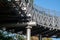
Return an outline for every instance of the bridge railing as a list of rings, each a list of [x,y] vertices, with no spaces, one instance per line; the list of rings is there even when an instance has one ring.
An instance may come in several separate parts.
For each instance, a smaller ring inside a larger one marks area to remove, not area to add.
[[[54,12],[53,11],[51,12],[51,11],[45,9],[40,7],[38,8],[35,4],[32,10],[30,10],[31,12],[30,13],[32,14],[32,21],[35,21],[38,25],[41,25],[45,27],[48,27],[48,28],[53,28],[53,29],[60,29],[60,17],[57,17],[56,15],[53,15]],[[50,13],[52,13],[50,14]],[[51,14],[52,14],[52,15]]]

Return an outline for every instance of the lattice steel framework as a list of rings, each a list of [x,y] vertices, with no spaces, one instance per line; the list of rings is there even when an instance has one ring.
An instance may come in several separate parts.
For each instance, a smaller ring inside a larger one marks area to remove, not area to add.
[[[56,13],[55,11],[52,11],[48,9],[45,9],[46,8],[38,7],[39,6],[33,5],[30,3],[30,1],[27,2],[27,0],[25,1],[25,0],[21,0],[21,2],[18,2],[18,3],[16,2],[18,5],[16,6],[17,9],[19,9],[19,6],[24,12],[25,12],[25,14],[31,14],[33,16],[31,17],[31,21],[35,21],[38,25],[41,25],[45,27],[48,27],[48,28],[53,28],[53,29],[60,29],[60,17],[59,17],[54,14]],[[23,10],[24,8],[26,8],[26,10]],[[50,15],[50,14],[53,14],[53,15]],[[19,13],[20,13],[20,10]],[[14,6],[15,7],[15,6]]]
[[[45,9],[41,7],[39,7],[35,5],[34,5],[31,12],[32,16],[32,21],[34,21],[39,25],[41,25],[45,27],[56,29],[60,29],[60,17],[56,16],[55,13],[55,11],[50,11],[52,10]],[[50,15],[50,13],[54,14],[54,15]]]

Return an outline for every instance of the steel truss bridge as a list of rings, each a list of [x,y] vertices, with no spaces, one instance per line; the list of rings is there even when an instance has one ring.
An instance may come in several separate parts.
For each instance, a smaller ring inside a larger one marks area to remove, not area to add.
[[[29,1],[30,2],[26,1],[26,3],[24,0],[18,1],[7,1],[1,0],[0,3],[0,28],[2,29],[6,28],[7,31],[16,32],[22,31],[24,35],[25,33],[26,35],[26,26],[28,26],[28,24],[27,23],[31,21],[34,22],[36,22],[36,25],[34,26],[32,26],[31,31],[32,31],[31,34],[34,35],[42,35],[42,37],[51,37],[55,36],[56,37],[60,37],[60,17],[54,15],[50,15],[51,12],[52,14],[57,12],[53,11],[40,7],[39,7],[34,4],[32,5],[33,4]],[[31,17],[28,17],[28,14],[31,14]]]

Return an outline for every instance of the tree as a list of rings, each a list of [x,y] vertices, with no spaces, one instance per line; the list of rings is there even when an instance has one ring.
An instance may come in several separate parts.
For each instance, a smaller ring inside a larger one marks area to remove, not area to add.
[[[12,40],[12,37],[7,36],[6,38],[4,34],[3,33],[3,32],[4,31],[0,32],[0,40]]]
[[[14,38],[20,40],[25,40],[24,36],[22,35],[16,34],[9,32],[0,30],[0,40],[14,40]],[[10,35],[10,36],[9,37],[9,35]]]

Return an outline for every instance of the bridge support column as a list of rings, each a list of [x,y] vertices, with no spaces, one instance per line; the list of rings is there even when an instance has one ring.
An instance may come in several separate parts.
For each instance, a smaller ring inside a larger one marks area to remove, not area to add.
[[[27,40],[31,40],[31,28],[33,27],[30,26],[25,27],[27,28]]]
[[[42,40],[42,35],[39,34],[39,40]]]
[[[31,38],[31,28],[34,26],[36,26],[36,22],[33,22],[31,21],[27,23],[29,25],[25,28],[27,28],[27,40],[30,40]]]

